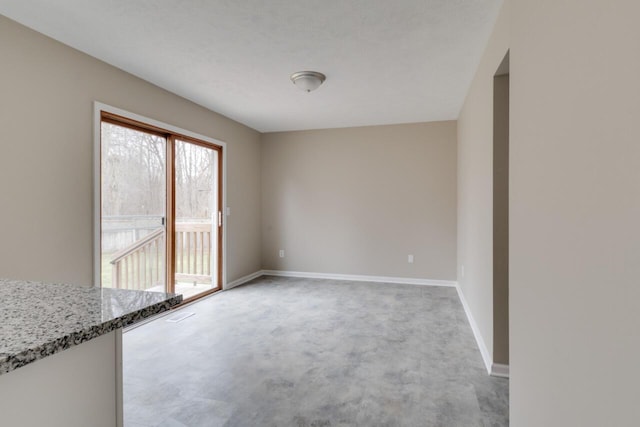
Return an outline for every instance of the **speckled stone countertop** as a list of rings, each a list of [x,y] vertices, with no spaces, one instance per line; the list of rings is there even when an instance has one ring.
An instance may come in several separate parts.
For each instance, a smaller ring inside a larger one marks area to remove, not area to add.
[[[181,295],[152,292],[86,287],[63,284],[54,284],[0,279],[0,375],[7,373],[20,367],[117,329],[134,323],[152,315],[168,310],[182,301]]]

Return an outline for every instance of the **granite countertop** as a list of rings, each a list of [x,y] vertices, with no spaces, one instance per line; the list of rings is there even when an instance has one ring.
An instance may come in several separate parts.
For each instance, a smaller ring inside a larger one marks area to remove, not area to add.
[[[114,289],[0,279],[0,375],[7,373],[20,367],[117,329],[134,323],[148,317],[168,310],[182,301],[181,295],[152,292]]]

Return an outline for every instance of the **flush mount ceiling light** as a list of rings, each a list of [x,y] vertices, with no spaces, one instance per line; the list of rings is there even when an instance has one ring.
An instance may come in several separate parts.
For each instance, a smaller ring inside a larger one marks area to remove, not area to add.
[[[318,72],[312,71],[302,71],[294,73],[290,76],[291,81],[299,88],[307,92],[310,92],[316,89],[325,81],[326,77],[324,74]]]

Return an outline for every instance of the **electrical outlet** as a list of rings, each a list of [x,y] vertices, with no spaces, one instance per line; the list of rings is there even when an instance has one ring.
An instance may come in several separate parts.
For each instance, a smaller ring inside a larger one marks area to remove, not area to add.
[[[409,256],[408,254],[408,263],[412,264],[414,261],[414,255],[410,254]]]
[[[280,251],[279,249],[279,256],[280,258],[284,258],[285,256],[285,251],[281,249]]]

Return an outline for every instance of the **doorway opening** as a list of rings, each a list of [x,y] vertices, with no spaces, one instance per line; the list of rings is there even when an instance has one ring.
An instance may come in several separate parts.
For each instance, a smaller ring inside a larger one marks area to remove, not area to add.
[[[493,84],[493,235],[493,362],[492,371],[495,375],[508,376],[509,354],[509,53],[508,51],[495,74]]]
[[[166,292],[182,294],[184,301],[190,301],[221,289],[223,280],[223,146],[204,138],[197,138],[111,112],[99,110],[99,157],[96,161],[99,171],[99,186],[97,248],[97,280],[101,287]]]

